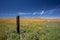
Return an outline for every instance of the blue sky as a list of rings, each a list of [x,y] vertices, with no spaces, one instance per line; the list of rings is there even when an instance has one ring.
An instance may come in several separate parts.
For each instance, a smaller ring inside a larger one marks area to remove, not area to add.
[[[60,0],[0,0],[0,18],[15,18],[17,13],[18,14],[22,17],[20,18],[58,18],[59,20],[60,16]]]

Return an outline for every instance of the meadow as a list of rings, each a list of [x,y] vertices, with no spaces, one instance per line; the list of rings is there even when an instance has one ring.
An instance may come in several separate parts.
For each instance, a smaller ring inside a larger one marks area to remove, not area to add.
[[[20,25],[20,33],[19,35],[16,31],[16,22],[7,21],[9,22],[5,21],[7,20],[3,21],[5,20],[0,20],[0,40],[60,40],[60,22],[54,22],[56,21],[52,22],[52,21],[49,22],[45,20],[44,22],[40,22],[41,20],[38,22],[33,21],[35,22],[23,22],[19,21],[21,22]]]

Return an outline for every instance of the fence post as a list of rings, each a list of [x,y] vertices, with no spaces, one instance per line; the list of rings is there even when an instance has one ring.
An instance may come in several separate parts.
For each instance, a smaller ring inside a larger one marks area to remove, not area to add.
[[[16,18],[17,28],[17,33],[20,34],[20,23],[19,16],[18,14]]]

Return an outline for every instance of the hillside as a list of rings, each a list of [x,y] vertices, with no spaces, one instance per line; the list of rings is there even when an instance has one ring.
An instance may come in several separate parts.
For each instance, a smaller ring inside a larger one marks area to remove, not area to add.
[[[60,19],[45,19],[33,18],[22,18],[24,19],[20,19],[21,24],[22,23],[27,22],[60,22]],[[9,19],[0,19],[0,21],[4,21],[10,23],[16,23],[16,19],[11,18]]]

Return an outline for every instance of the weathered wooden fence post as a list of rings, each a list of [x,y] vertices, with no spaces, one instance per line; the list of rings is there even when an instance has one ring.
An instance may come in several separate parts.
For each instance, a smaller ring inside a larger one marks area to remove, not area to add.
[[[17,29],[17,33],[20,34],[20,20],[18,19],[20,19],[18,14],[16,17]]]

